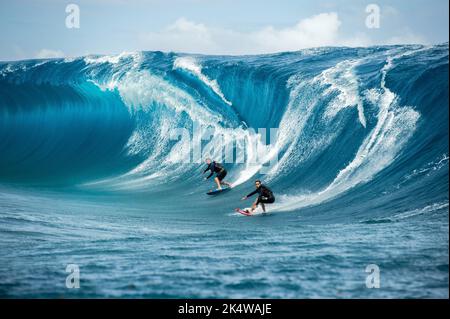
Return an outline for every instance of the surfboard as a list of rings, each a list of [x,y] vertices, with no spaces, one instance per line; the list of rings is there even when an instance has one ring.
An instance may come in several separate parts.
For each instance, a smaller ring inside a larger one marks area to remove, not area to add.
[[[217,195],[221,193],[223,193],[231,189],[230,187],[225,187],[219,190],[219,189],[212,190],[206,193],[208,195]]]
[[[248,216],[252,216],[253,214],[249,212],[249,209],[244,209],[246,210],[242,209],[236,208],[235,211],[243,215]]]

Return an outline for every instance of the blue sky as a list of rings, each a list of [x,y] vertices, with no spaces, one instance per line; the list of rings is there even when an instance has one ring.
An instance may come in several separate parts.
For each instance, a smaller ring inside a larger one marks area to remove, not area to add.
[[[147,50],[177,51],[214,54],[248,54],[287,51],[319,46],[364,46],[382,44],[420,43],[429,44],[448,42],[449,0],[313,0],[266,0],[262,1],[250,0],[109,0],[60,1],[56,0],[0,1],[0,60],[13,60],[39,57],[76,56],[91,54],[115,54],[126,51]],[[72,2],[80,7],[80,29],[70,29],[66,27],[66,6]],[[380,28],[370,29],[366,26],[366,6],[373,3],[380,8]]]

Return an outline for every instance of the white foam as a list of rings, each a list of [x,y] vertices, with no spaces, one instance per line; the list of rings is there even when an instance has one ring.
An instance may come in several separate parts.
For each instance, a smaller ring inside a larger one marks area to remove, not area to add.
[[[449,203],[447,202],[440,202],[442,203],[437,203],[420,208],[404,212],[397,214],[390,218],[389,219],[397,221],[400,220],[417,216],[429,213],[431,213],[438,210],[444,209],[449,207]]]
[[[104,90],[117,90],[131,114],[143,113],[148,114],[148,118],[141,115],[136,118],[137,126],[127,143],[128,154],[146,156],[144,161],[128,172],[118,177],[92,183],[88,185],[104,186],[122,188],[137,188],[148,186],[149,179],[155,182],[165,174],[165,181],[172,176],[178,176],[188,169],[192,169],[192,164],[182,162],[178,160],[185,158],[190,150],[188,146],[181,142],[171,147],[170,130],[179,127],[183,115],[187,115],[192,122],[201,127],[212,127],[215,134],[229,137],[229,143],[238,140],[245,140],[247,146],[246,151],[251,152],[252,148],[247,145],[257,145],[256,150],[264,149],[259,135],[249,130],[241,128],[228,128],[221,125],[225,120],[220,114],[214,113],[194,99],[191,95],[162,78],[152,74],[146,70],[130,70],[124,74],[120,73],[113,74],[107,83],[94,83]],[[238,185],[246,181],[258,172],[263,164],[252,164],[252,157],[251,153],[246,162],[240,165],[239,170],[232,170],[229,175],[234,185]],[[210,141],[205,147],[212,147],[213,152],[210,158],[221,159],[220,150],[213,149],[214,141]],[[262,157],[273,156],[274,152],[264,150]],[[157,119],[153,122],[148,119],[152,116]],[[158,114],[153,114],[157,111],[164,113]],[[264,163],[264,159],[257,163]]]
[[[424,174],[427,176],[429,176],[431,172],[439,170],[445,166],[448,166],[449,161],[449,157],[448,154],[443,154],[438,160],[429,162],[423,167],[418,169],[414,169],[411,173],[405,176],[404,179],[400,184],[417,176]]]
[[[362,101],[359,95],[359,83],[353,69],[359,64],[360,60],[348,60],[340,63],[324,71],[312,79],[307,79],[300,73],[289,78],[287,86],[290,90],[289,103],[279,125],[279,139],[276,146],[276,150],[284,150],[285,154],[273,168],[266,180],[271,180],[286,170],[293,169],[292,164],[298,165],[304,162],[329,145],[337,138],[339,128],[331,120],[342,110],[349,107],[357,107],[359,121],[363,127],[367,125]],[[324,127],[322,133],[313,137],[303,130],[313,114],[317,114],[324,101],[329,96],[333,96],[324,111],[321,123],[316,122]],[[299,145],[308,145],[299,151]]]
[[[83,58],[86,64],[98,64],[107,63],[115,65],[116,64],[127,58],[138,58],[142,55],[138,52],[122,52],[122,53],[115,55],[109,55],[97,56],[93,55],[87,56]]]
[[[332,118],[336,116],[338,112],[345,108],[355,106],[357,107],[359,120],[362,126],[366,128],[366,119],[364,113],[363,105],[359,95],[359,83],[354,71],[355,66],[357,66],[359,61],[355,60],[348,61],[344,61],[339,63],[334,67],[323,72],[316,80],[321,82],[324,86],[330,86],[325,90],[324,94],[332,94],[334,91],[339,93],[333,101],[329,103],[328,107],[324,115],[328,118]]]
[[[278,152],[283,149],[284,155],[271,170],[266,178],[269,181],[278,176],[291,169],[296,169],[292,165],[298,166],[329,145],[334,141],[337,136],[337,131],[334,126],[337,123],[331,124],[329,117],[322,117],[323,123],[317,122],[317,125],[322,124],[323,130],[320,135],[312,137],[305,129],[307,123],[313,115],[317,113],[323,102],[324,95],[322,95],[324,85],[321,80],[323,79],[323,73],[312,79],[305,79],[302,74],[297,74],[288,79],[287,86],[290,91],[289,101],[285,112],[279,124],[279,136],[275,148]],[[300,151],[299,146],[304,146]]]
[[[196,59],[192,57],[178,57],[174,62],[173,69],[182,69],[188,71],[199,79],[213,91],[216,95],[220,97],[222,101],[232,107],[232,103],[226,99],[219,86],[215,79],[212,80],[202,73],[202,66],[198,63]]]
[[[396,95],[387,88],[385,81],[387,73],[393,66],[394,61],[397,57],[387,59],[386,63],[382,70],[381,90],[371,90],[365,93],[371,103],[378,107],[377,123],[367,136],[358,150],[353,160],[337,174],[336,178],[326,187],[322,190],[318,192],[285,196],[281,196],[278,204],[274,205],[274,209],[279,210],[293,210],[308,206],[316,205],[323,202],[331,199],[349,190],[357,185],[370,181],[373,177],[391,164],[399,154],[414,132],[420,115],[411,107],[399,106]]]

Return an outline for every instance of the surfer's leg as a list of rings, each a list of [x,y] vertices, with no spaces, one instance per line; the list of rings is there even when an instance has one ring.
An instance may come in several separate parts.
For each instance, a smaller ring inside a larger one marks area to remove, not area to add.
[[[228,183],[224,181],[223,180],[227,174],[227,171],[226,170],[222,170],[222,171],[218,173],[216,177],[221,185],[225,185],[229,187],[230,187],[232,186]]]
[[[264,203],[261,202],[260,204],[264,213],[266,212]]]
[[[257,208],[259,201],[259,196],[253,204],[252,204],[251,208],[251,212],[252,212]]]
[[[217,185],[217,189],[220,189],[218,190],[222,189],[221,184],[221,183],[218,177],[215,177],[214,179]]]
[[[271,204],[274,203],[275,199],[273,196],[268,198],[266,197],[262,197],[262,196],[258,198],[258,201],[261,206],[264,213],[266,212],[265,206],[266,202],[267,204]]]

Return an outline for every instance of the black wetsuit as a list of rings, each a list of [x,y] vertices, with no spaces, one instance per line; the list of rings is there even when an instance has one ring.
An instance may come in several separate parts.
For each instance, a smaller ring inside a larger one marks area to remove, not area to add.
[[[264,185],[260,185],[260,187],[246,196],[247,197],[249,197],[257,193],[259,194],[256,204],[263,203],[268,203],[270,204],[275,202],[275,198],[272,191],[267,187]]]
[[[203,173],[206,173],[208,170],[211,171],[210,175],[206,178],[208,179],[215,173],[216,173],[216,177],[221,181],[224,179],[227,174],[227,171],[219,164],[213,161],[207,166]]]

